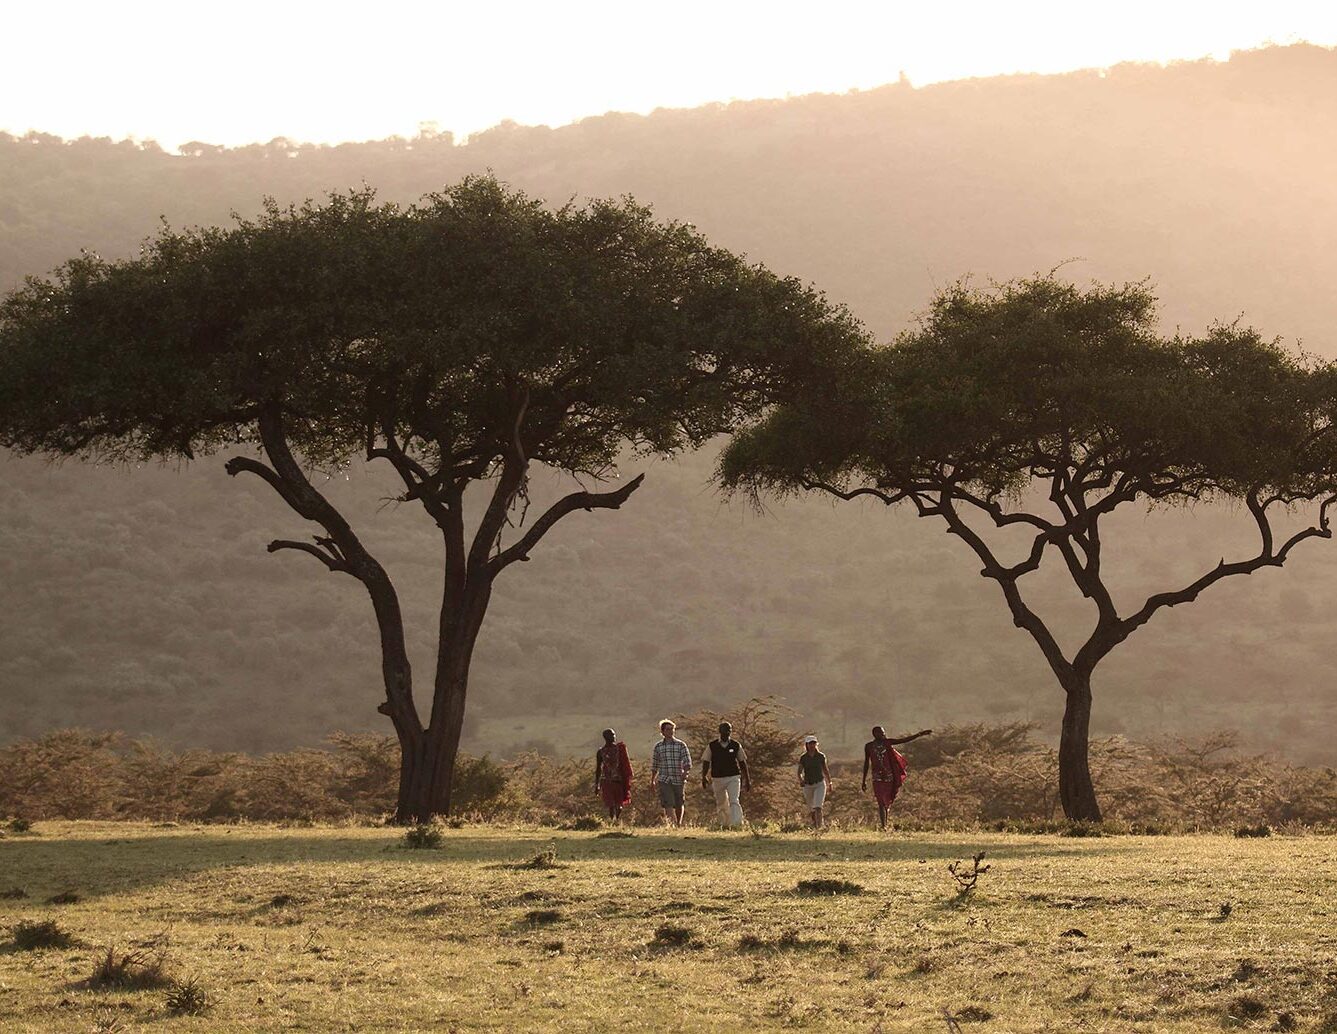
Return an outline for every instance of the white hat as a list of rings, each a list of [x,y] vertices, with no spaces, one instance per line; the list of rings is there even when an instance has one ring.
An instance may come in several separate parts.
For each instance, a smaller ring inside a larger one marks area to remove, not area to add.
[[[811,743],[818,743],[818,738],[814,735],[809,735],[804,738],[804,744]]]

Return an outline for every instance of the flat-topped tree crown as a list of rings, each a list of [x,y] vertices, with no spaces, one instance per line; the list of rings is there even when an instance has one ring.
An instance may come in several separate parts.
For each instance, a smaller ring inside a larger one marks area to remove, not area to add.
[[[637,477],[604,492],[581,487],[524,523],[527,476],[534,463],[595,480],[614,475],[616,459],[630,450],[670,454],[729,430],[773,396],[859,348],[865,334],[857,322],[814,290],[711,245],[690,225],[661,222],[631,199],[549,208],[486,177],[473,177],[408,207],[377,203],[369,189],[282,209],[270,201],[260,217],[219,228],[159,232],[133,260],[112,262],[87,254],[8,296],[0,308],[0,443],[22,451],[117,459],[198,455],[241,445],[226,470],[260,477],[320,532],[311,541],[275,540],[269,550],[299,550],[368,587],[381,632],[385,703],[404,750],[399,817],[423,818],[447,808],[472,650],[498,573],[527,556],[557,520],[577,510],[618,509],[641,482]],[[446,557],[437,668],[429,718],[424,723],[413,695],[398,599],[388,576],[346,521],[306,476],[306,467],[337,468],[360,458],[387,461],[403,481],[403,500],[418,502],[442,531]],[[465,488],[482,482],[488,497],[473,521],[465,522]]]
[[[1289,352],[1246,327],[1219,324],[1200,337],[1164,336],[1157,331],[1154,299],[1145,285],[1074,287],[1050,275],[982,290],[960,283],[939,294],[919,326],[884,349],[862,349],[819,398],[799,389],[754,426],[735,436],[721,460],[720,478],[728,488],[752,493],[818,490],[844,498],[866,497],[913,505],[920,515],[938,517],[980,557],[983,575],[999,583],[1016,623],[1035,639],[1066,692],[1067,707],[1060,753],[1060,791],[1069,818],[1100,817],[1086,761],[1091,674],[1099,661],[1162,608],[1190,601],[1221,578],[1283,564],[1294,547],[1308,538],[1329,537],[1328,510],[1337,489],[1336,376],[1331,366]],[[1105,584],[1101,567],[1103,516],[1136,500],[1159,506],[1213,498],[1243,501],[1259,532],[1258,554],[1220,565],[1188,584],[1153,594],[1131,609],[1120,609]],[[1057,553],[1081,594],[1096,608],[1093,631],[1074,653],[1066,653],[1022,594],[1021,581]],[[1273,530],[1274,515],[1304,501],[1318,502],[1314,523],[1282,537]],[[1023,536],[1022,549],[1009,560],[980,524]]]

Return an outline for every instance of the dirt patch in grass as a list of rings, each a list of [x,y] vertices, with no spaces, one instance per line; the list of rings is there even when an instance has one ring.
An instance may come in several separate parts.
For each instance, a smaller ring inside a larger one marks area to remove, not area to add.
[[[850,881],[838,879],[806,879],[798,881],[797,886],[798,893],[808,895],[857,895],[865,893],[862,885]]]

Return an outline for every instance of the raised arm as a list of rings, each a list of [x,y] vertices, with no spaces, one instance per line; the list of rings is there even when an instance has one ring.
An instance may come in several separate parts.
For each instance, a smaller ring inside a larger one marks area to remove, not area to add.
[[[898,745],[907,743],[917,739],[931,734],[933,730],[922,730],[909,736],[897,739],[889,739],[888,742],[894,745]]]

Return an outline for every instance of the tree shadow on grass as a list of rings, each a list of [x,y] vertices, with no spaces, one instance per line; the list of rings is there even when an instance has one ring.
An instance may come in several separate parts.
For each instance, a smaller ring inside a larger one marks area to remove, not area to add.
[[[40,840],[0,842],[0,869],[38,889],[77,887],[84,898],[131,891],[215,871],[294,865],[453,869],[476,865],[520,871],[533,867],[531,860],[555,848],[558,865],[570,866],[668,861],[679,867],[715,863],[823,866],[932,864],[960,858],[987,842],[990,860],[1060,857],[1123,856],[1140,848],[1106,837],[1095,843],[1052,837],[1000,842],[986,835],[942,835],[929,838],[876,840],[843,836],[754,838],[746,836],[686,837],[655,833],[611,840],[588,834],[523,830],[511,835],[447,830],[439,849],[405,850],[401,830],[275,829],[224,827],[163,832],[148,830],[127,832],[109,843],[105,836],[51,836]]]

